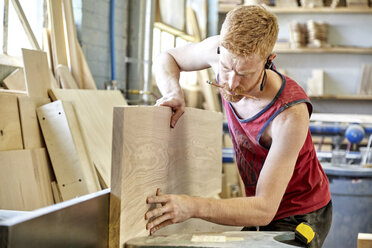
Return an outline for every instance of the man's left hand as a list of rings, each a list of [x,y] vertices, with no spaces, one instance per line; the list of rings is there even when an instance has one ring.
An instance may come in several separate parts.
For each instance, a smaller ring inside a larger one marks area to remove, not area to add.
[[[171,224],[182,222],[192,217],[193,210],[192,205],[192,197],[185,195],[162,195],[160,189],[158,188],[155,196],[151,196],[147,197],[147,204],[161,204],[161,206],[149,211],[145,214],[145,219],[149,220],[145,228],[150,231],[150,236],[158,230]]]

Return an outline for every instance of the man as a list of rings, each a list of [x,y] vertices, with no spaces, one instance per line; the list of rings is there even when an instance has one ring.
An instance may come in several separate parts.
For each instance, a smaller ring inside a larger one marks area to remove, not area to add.
[[[163,96],[156,104],[171,107],[173,111],[170,124],[173,128],[184,111],[185,104],[183,95],[179,82],[180,71],[193,71],[212,67],[216,74],[234,146],[238,168],[244,183],[247,197],[227,199],[210,199],[180,195],[162,195],[158,190],[154,196],[147,197],[148,204],[161,203],[161,207],[147,212],[145,218],[149,220],[147,227],[151,234],[163,227],[173,223],[182,222],[190,218],[199,218],[216,223],[228,225],[245,226],[244,230],[254,230],[287,231],[294,231],[296,226],[302,222],[306,222],[312,226],[316,234],[311,247],[321,247],[331,225],[332,209],[328,180],[317,159],[309,130],[309,119],[312,109],[310,101],[300,86],[291,79],[278,73],[271,64],[275,56],[272,52],[278,33],[278,24],[275,16],[262,7],[256,6],[242,6],[229,12],[222,27],[220,36],[211,37],[199,43],[169,50],[158,57],[155,63],[156,80]]]

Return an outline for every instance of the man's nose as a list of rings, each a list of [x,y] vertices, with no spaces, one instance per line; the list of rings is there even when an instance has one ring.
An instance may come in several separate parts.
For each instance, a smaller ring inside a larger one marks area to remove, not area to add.
[[[237,75],[234,71],[230,73],[228,84],[229,84],[229,88],[232,90],[233,90],[239,85],[240,79],[239,75]]]

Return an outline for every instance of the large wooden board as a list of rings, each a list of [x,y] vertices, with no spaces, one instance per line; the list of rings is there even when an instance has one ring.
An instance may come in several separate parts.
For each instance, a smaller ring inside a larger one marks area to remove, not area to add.
[[[98,179],[93,165],[87,153],[84,141],[81,135],[81,130],[74,110],[72,104],[68,102],[57,101],[42,106],[37,109],[37,114],[44,138],[52,164],[63,200],[70,199],[100,190]]]
[[[26,83],[26,87],[28,92],[28,95],[32,97],[41,97],[48,98],[48,90],[52,88],[52,74],[48,66],[47,55],[45,52],[39,51],[34,50],[22,49],[23,58]]]
[[[19,116],[17,99],[17,95],[7,94],[0,93],[0,151],[8,150],[12,150],[23,149],[21,128]]]
[[[2,151],[0,153],[0,209],[19,210],[32,210],[53,204],[53,198],[51,188],[51,172],[45,148],[40,148],[42,149]]]
[[[24,148],[27,149],[38,148],[45,147],[44,139],[43,139],[37,118],[36,109],[37,108],[43,105],[50,103],[50,99],[48,98],[33,97],[25,96],[18,96],[19,112],[21,123],[23,143]]]
[[[145,228],[144,214],[149,208],[145,200],[147,196],[155,194],[157,188],[161,188],[164,193],[184,194],[207,197],[216,195],[221,189],[222,151],[222,114],[204,110],[187,108],[174,129],[170,128],[171,109],[166,107],[130,107],[114,107],[113,154],[110,205],[110,247],[121,247],[128,240],[134,237],[147,235]]]
[[[127,105],[125,100],[120,91],[88,90],[70,90],[54,89],[50,92],[53,100],[60,100],[73,102],[77,115],[77,117],[82,128],[82,133],[86,143],[89,154],[99,174],[100,178],[102,178],[101,183],[104,187],[110,186],[111,162],[112,130],[113,124],[113,107]]]

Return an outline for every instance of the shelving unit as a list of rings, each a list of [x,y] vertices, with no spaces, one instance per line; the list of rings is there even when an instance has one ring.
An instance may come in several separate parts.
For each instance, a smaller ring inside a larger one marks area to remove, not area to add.
[[[372,48],[352,47],[339,47],[319,48],[309,48],[303,47],[305,48],[282,48],[274,49],[274,52],[279,53],[310,53],[308,54],[315,53],[326,53],[347,54],[372,54]]]
[[[357,14],[372,14],[372,8],[349,8],[345,7],[333,8],[328,7],[318,8],[304,8],[300,7],[296,8],[287,8],[269,7],[270,10],[274,13],[278,14],[303,13],[328,13]],[[219,12],[222,13],[226,13],[236,7],[238,5],[228,4],[219,4]]]
[[[355,101],[372,101],[372,96],[364,95],[324,95],[322,96],[310,96],[310,99],[319,100],[338,100]]]
[[[315,97],[311,97],[316,112],[323,112],[372,114],[372,96],[358,96],[359,83],[361,76],[362,64],[372,64],[372,21],[372,8],[349,8],[345,7],[335,8],[326,7],[318,8],[285,8],[269,7],[272,12],[277,16],[279,27],[279,40],[284,42],[279,42],[274,50],[278,55],[274,62],[277,68],[285,70],[287,75],[295,80],[306,90],[307,88],[307,81],[312,75],[312,70],[319,69],[324,71],[324,96]],[[289,44],[289,26],[292,21],[296,21],[300,23],[305,23],[309,20],[314,20],[318,22],[325,22],[329,24],[328,41],[330,47],[316,48],[291,48]],[[226,13],[236,7],[236,5],[226,4],[219,4],[219,15],[221,24]]]

